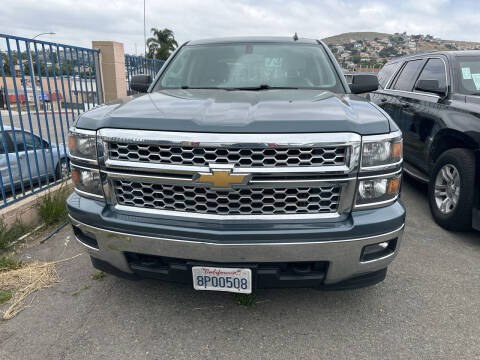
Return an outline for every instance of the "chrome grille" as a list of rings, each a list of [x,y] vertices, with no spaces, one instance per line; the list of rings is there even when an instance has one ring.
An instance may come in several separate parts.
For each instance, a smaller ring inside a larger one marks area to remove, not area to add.
[[[239,146],[217,147],[169,145],[138,144],[115,142],[108,142],[108,157],[113,160],[178,165],[189,165],[204,166],[210,163],[221,164],[229,164],[239,167],[282,167],[315,166],[341,166],[347,163],[348,146],[314,147],[279,147],[275,146],[269,147],[243,147]]]
[[[117,203],[121,205],[152,209],[223,215],[261,215],[284,214],[308,214],[333,213],[337,211],[340,199],[340,186],[302,187],[291,188],[283,187],[268,188],[264,187],[253,187],[233,189],[229,191],[225,190],[217,190],[205,187],[173,185],[122,180],[113,180],[113,185]]]

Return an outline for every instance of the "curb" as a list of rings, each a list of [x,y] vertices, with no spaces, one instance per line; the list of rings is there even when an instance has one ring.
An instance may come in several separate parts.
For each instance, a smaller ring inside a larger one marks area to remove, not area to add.
[[[3,221],[5,226],[10,226],[18,220],[22,222],[24,225],[31,226],[39,225],[41,222],[36,206],[40,199],[42,199],[46,194],[50,193],[50,194],[54,193],[64,186],[73,190],[73,184],[71,180],[65,182],[54,186],[39,193],[29,196],[24,199],[9,205],[7,207],[0,209],[0,217]]]

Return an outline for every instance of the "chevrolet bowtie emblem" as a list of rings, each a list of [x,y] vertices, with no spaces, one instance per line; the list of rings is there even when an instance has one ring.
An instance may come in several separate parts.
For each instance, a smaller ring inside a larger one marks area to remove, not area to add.
[[[230,188],[234,184],[246,184],[250,179],[251,175],[245,174],[239,174],[231,175],[231,169],[222,169],[220,170],[211,170],[211,173],[199,173],[194,179],[196,183],[204,183],[212,185],[212,187],[217,188],[226,189]]]

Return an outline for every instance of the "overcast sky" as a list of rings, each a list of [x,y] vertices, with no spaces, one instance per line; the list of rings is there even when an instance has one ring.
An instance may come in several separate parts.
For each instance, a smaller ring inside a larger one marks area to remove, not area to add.
[[[146,0],[146,15],[147,33],[151,27],[172,29],[179,43],[194,39],[213,37],[247,35],[293,35],[295,31],[302,37],[321,38],[345,32],[360,31],[427,33],[446,39],[480,41],[480,0],[417,0],[377,1],[332,0],[318,1],[245,0],[230,1],[224,0]],[[143,53],[143,0],[2,0],[0,8],[0,33],[11,34],[30,38],[41,32],[54,31],[56,35],[44,36],[40,39],[80,46],[91,47],[91,40],[113,40],[125,43],[125,51],[132,54]]]

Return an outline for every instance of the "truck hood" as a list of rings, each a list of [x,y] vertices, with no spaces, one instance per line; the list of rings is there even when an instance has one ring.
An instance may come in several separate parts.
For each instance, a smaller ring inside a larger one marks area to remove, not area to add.
[[[97,130],[103,128],[190,132],[238,133],[301,133],[324,132],[354,132],[362,135],[386,133],[390,131],[389,119],[385,113],[362,97],[351,95],[337,95],[327,91],[311,90],[271,90],[249,91],[205,90],[176,89],[157,92],[123,98],[111,103],[101,105],[83,114],[76,122],[76,126],[84,129]]]

